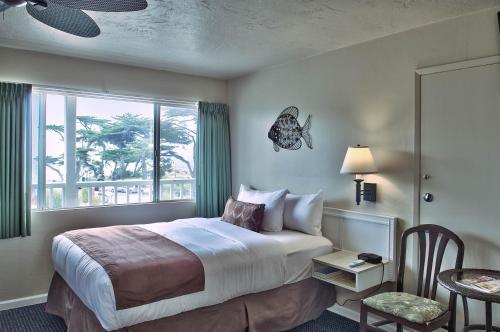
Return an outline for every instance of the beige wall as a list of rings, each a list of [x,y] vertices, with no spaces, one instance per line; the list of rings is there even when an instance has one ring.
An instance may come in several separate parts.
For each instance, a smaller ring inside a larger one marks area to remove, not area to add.
[[[414,126],[415,72],[417,68],[500,54],[500,42],[495,9],[413,30],[327,53],[301,61],[274,67],[230,81],[228,87],[232,142],[233,193],[237,193],[240,183],[248,183],[264,189],[287,187],[294,192],[312,192],[322,188],[325,193],[327,204],[336,207],[392,215],[401,218],[401,225],[405,227],[412,225]],[[374,203],[363,202],[358,208],[354,201],[354,184],[351,176],[338,174],[348,145],[358,143],[371,146],[380,173],[365,177],[378,185],[378,201]],[[295,105],[300,109],[299,123],[303,125],[308,114],[312,115],[312,136],[314,149],[310,150],[304,144],[300,150],[275,152],[267,135],[268,130],[282,110],[289,105]]]
[[[273,67],[230,81],[228,87],[232,143],[233,194],[237,194],[239,184],[246,183],[264,189],[287,188],[293,192],[306,193],[323,189],[328,206],[396,216],[400,219],[400,231],[413,225],[415,95],[415,69],[423,67],[500,54],[500,44],[496,9],[483,12],[435,24],[331,52],[301,61]],[[354,184],[351,176],[338,174],[348,146],[358,144],[371,146],[380,173],[365,178],[377,183],[377,203],[362,202],[358,208],[354,201]],[[298,151],[274,151],[266,133],[281,111],[291,104],[300,109],[299,123],[303,125],[308,114],[312,115],[312,136],[314,149],[310,150],[305,145]]]
[[[20,82],[120,94],[158,98],[182,99],[195,101],[202,100],[216,102],[226,102],[226,82],[219,80],[106,63],[4,48],[0,48],[0,81]],[[194,216],[195,205],[191,202],[132,205],[124,207],[112,207],[68,210],[48,212],[34,212],[31,237],[0,240],[0,301],[46,293],[53,272],[50,255],[51,238],[60,233],[72,229],[120,224],[128,224],[165,221]]]
[[[226,102],[226,82],[222,80],[180,74],[169,72],[81,59],[0,47],[0,81],[28,83],[86,90],[94,92],[100,92],[156,98],[185,99],[195,101]]]

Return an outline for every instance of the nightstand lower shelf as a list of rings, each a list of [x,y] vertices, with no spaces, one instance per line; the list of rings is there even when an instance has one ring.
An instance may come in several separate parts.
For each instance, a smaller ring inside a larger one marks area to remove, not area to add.
[[[312,275],[314,278],[345,288],[356,292],[356,279],[355,275],[344,271],[340,270],[332,273],[327,276],[322,275],[317,273]]]
[[[351,268],[347,265],[357,258],[357,253],[346,251],[337,251],[337,252],[319,257],[313,259],[314,263],[313,277],[315,278],[355,292],[360,292],[378,285],[382,282],[387,280],[385,273],[385,266],[390,263],[385,259],[382,264],[372,264],[366,263],[360,266]]]

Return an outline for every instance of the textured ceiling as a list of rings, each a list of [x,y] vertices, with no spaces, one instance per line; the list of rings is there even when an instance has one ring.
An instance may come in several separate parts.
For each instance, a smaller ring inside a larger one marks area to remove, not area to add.
[[[87,39],[72,36],[52,29],[31,18],[23,8],[12,8],[0,15],[0,45],[125,64],[221,78],[230,78],[242,75],[264,67],[319,54],[324,52],[480,10],[500,5],[500,0],[148,0],[149,6],[145,11],[129,13],[101,13],[87,12],[97,21],[103,33],[97,38]]]

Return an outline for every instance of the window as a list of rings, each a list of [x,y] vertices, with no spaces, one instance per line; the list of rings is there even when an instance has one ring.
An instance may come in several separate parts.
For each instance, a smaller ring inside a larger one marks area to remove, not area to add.
[[[159,195],[161,200],[194,199],[195,178],[194,169],[194,144],[196,136],[197,118],[197,113],[195,109],[189,109],[172,106],[162,105],[160,109],[160,171],[161,175]]]
[[[170,200],[191,200],[195,198],[194,147],[196,132],[197,109],[194,103],[173,103],[81,93],[34,89],[32,101],[33,119],[32,161],[33,165],[32,209],[52,209],[152,202]]]

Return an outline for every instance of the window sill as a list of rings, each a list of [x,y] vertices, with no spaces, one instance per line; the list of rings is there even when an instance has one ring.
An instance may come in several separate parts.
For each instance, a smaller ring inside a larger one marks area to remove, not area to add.
[[[62,212],[60,213],[73,211],[78,212],[84,210],[116,209],[120,208],[125,209],[130,209],[137,208],[145,206],[151,206],[153,207],[163,205],[186,204],[191,205],[195,205],[196,201],[187,199],[185,200],[174,200],[155,202],[142,203],[122,204],[110,205],[92,206],[76,207],[72,207],[56,209],[33,209],[30,211],[34,214],[55,213]]]

